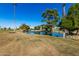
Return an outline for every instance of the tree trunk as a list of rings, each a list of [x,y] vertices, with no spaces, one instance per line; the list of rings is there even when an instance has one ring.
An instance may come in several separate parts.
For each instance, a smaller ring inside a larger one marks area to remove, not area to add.
[[[79,31],[79,29],[77,29],[76,35],[78,35]]]
[[[64,32],[64,38],[68,38],[67,37],[69,34],[71,32],[66,29],[64,29],[65,34]]]

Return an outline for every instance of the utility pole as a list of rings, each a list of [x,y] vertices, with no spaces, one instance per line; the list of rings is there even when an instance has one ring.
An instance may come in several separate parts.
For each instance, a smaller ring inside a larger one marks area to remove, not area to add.
[[[13,3],[13,12],[14,20],[13,18],[14,22],[14,33],[16,29],[16,21],[15,23],[16,19],[16,14],[15,16],[16,12],[16,5],[17,4]]]

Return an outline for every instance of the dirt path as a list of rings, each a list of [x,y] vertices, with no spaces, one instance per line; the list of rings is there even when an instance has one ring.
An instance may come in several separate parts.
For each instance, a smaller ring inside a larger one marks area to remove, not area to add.
[[[33,36],[33,35],[24,34],[19,32],[18,33],[7,33],[7,34],[4,34],[2,35],[4,37],[3,39],[4,39],[4,42],[2,44],[4,44],[3,46],[0,47],[0,55],[31,55],[34,56],[35,55],[35,56],[41,55],[42,56],[42,55],[45,55],[46,56],[46,55],[49,55],[50,56],[50,55],[59,55],[59,53],[54,46],[49,43],[53,41],[47,39],[47,38],[45,38],[44,36],[35,35]],[[8,35],[5,37],[5,35]],[[5,40],[4,38],[6,38]],[[10,40],[10,41],[9,40]],[[9,41],[9,42],[8,41]],[[7,42],[7,43],[6,42]],[[5,43],[6,43],[6,44]]]

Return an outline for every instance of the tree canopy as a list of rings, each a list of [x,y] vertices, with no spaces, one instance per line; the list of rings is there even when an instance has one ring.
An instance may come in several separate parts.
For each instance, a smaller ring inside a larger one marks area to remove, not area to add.
[[[44,19],[43,18],[42,22],[46,22],[47,24],[51,24],[56,25],[56,21],[57,22],[59,18],[58,13],[56,9],[47,9],[42,15],[42,16]]]
[[[18,28],[24,30],[29,30],[30,28],[28,25],[24,24],[23,24]]]
[[[66,16],[62,18],[62,22],[61,25],[64,29],[65,28],[69,30],[72,30],[79,29],[79,4],[74,4],[69,8],[68,13]]]
[[[40,30],[40,26],[35,26],[34,29],[36,30]]]

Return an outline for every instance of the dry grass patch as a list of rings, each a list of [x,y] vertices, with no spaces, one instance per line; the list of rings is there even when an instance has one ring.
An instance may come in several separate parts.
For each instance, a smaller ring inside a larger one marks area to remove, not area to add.
[[[2,32],[4,33],[0,33],[0,55],[16,55],[14,56],[19,55],[28,55],[35,56],[33,55],[38,56],[39,55],[43,56],[58,55],[79,55],[79,40],[72,40],[68,39],[58,38],[50,36],[44,35],[33,35],[25,34],[20,32],[12,33],[6,32]]]

